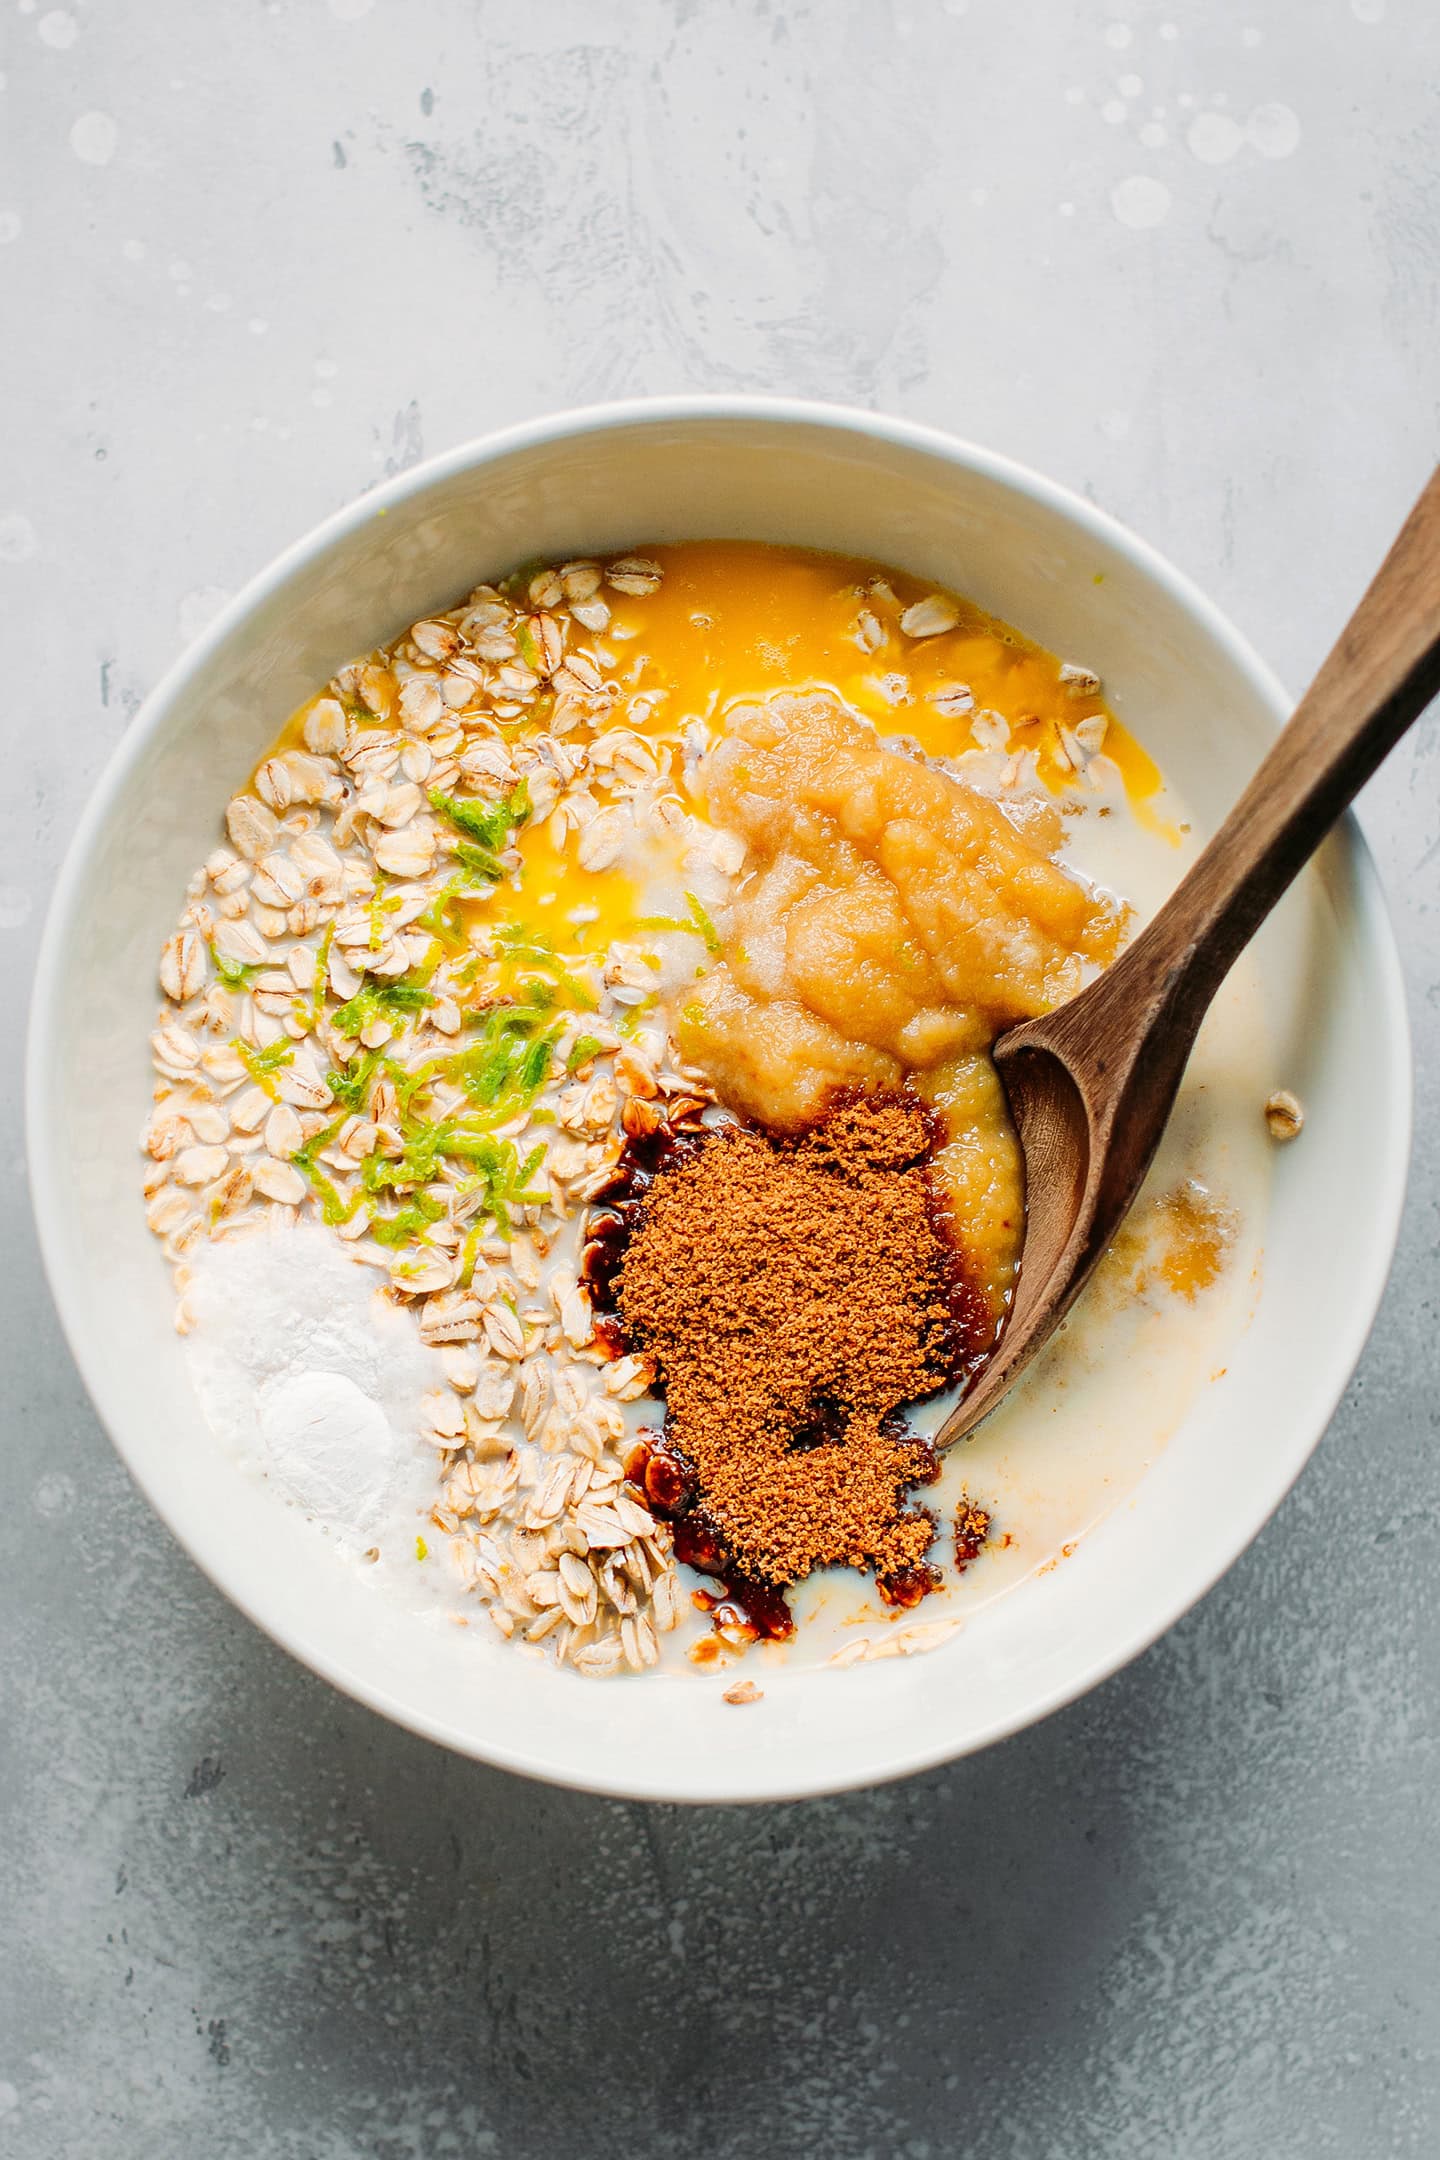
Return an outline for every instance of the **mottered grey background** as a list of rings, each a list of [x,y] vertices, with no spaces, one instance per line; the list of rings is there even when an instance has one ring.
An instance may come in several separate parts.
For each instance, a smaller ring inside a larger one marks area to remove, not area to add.
[[[1419,1136],[1399,1263],[1376,1333],[1329,1436],[1278,1518],[1199,1610],[1097,1695],[984,1757],[871,1794],[747,1813],[626,1806],[525,1786],[391,1729],[295,1667],[214,1594],[138,1500],[85,1403],[51,1313],[26,1214],[18,1100],[23,1008],[45,898],[79,804],[149,686],[219,604],[288,539],[380,477],[491,427],[577,401],[686,388],[774,389],[873,405],[951,428],[1041,467],[1130,521],[1202,582],[1297,688],[1317,661],[1435,459],[1440,338],[1440,15],[1429,0],[409,0],[0,0],[0,611],[6,642],[0,905],[6,1156],[0,1476],[0,2152],[30,2160],[163,2160],[200,2151],[281,2160],[467,2154],[944,2160],[1283,2160],[1434,2153],[1440,2139],[1436,1820],[1440,1485],[1436,1446],[1440,783],[1434,723],[1400,749],[1363,806],[1398,922],[1418,1042]]]

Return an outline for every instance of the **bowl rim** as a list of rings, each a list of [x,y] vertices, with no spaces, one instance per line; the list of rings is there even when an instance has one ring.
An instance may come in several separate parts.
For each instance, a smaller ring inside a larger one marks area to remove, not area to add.
[[[24,1094],[29,1187],[42,1265],[69,1350],[100,1423],[148,1502],[195,1565],[249,1620],[306,1668],[392,1721],[458,1753],[543,1782],[606,1796],[698,1804],[744,1804],[813,1797],[884,1784],[981,1751],[1074,1702],[1147,1650],[1205,1595],[1257,1537],[1319,1444],[1359,1360],[1389,1279],[1406,1194],[1413,1124],[1413,1055],[1401,962],[1372,854],[1352,812],[1336,828],[1350,878],[1344,907],[1373,972],[1372,986],[1384,1015],[1385,1157],[1370,1219],[1370,1279],[1328,1341],[1324,1374],[1311,1373],[1307,1413],[1294,1424],[1298,1438],[1276,1456],[1267,1484],[1233,1525],[1223,1558],[1178,1581],[1174,1592],[1091,1661],[963,1737],[930,1739],[854,1771],[772,1779],[759,1766],[745,1794],[721,1789],[702,1774],[682,1792],[637,1770],[613,1776],[598,1766],[580,1778],[532,1755],[524,1744],[486,1741],[407,1704],[267,1613],[229,1563],[222,1534],[212,1539],[180,1526],[163,1482],[143,1474],[127,1449],[122,1397],[87,1342],[83,1305],[59,1239],[59,1163],[64,1142],[44,1082],[53,1054],[65,965],[91,845],[173,707],[234,631],[306,566],[378,515],[458,475],[530,448],[619,430],[726,421],[826,429],[919,453],[977,474],[1038,502],[1127,560],[1195,621],[1252,687],[1279,729],[1293,705],[1278,679],[1213,601],[1148,543],[1107,512],[1018,461],[935,427],[841,404],[760,394],[681,394],[566,408],[470,439],[378,485],[320,521],[257,572],[169,667],[146,697],[93,783],[56,877],[39,946],[29,1005]]]

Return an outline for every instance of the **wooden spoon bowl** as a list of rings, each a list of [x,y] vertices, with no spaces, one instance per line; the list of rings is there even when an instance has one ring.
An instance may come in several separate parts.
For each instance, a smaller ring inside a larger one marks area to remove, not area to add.
[[[1107,1247],[1139,1190],[1170,1115],[1200,1023],[1234,960],[1377,766],[1440,689],[1440,475],[1436,472],[1323,666],[1236,807],[1156,917],[1106,972],[1065,1006],[1003,1034],[994,1053],[1024,1157],[1027,1215],[1020,1270],[1011,1311],[993,1356],[936,1437],[941,1448],[963,1438],[988,1414],[1060,1324]]]

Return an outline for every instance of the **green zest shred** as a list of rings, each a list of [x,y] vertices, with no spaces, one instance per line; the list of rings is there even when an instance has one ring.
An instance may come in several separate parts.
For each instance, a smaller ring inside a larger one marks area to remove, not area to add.
[[[342,1116],[314,1135],[290,1160],[312,1186],[321,1204],[322,1219],[333,1228],[351,1219],[360,1204],[359,1195],[348,1204],[342,1201],[334,1185],[318,1167],[317,1157],[335,1138],[347,1120]]]
[[[462,1087],[478,1111],[490,1113],[491,1122],[499,1124],[526,1108],[546,1082],[560,1027],[552,1021],[548,985],[526,985],[534,993],[525,1003],[505,1002],[488,1007],[476,1017],[478,1039],[446,1061],[446,1077]]]
[[[368,946],[371,951],[379,951],[385,943],[385,931],[384,916],[396,912],[400,904],[398,898],[387,897],[383,876],[377,881],[377,887],[368,909],[370,924]]]
[[[687,911],[694,929],[701,937],[709,954],[714,958],[721,952],[721,939],[709,914],[696,894],[687,891],[684,895]]]
[[[273,1100],[276,1094],[273,1075],[293,1061],[295,1044],[284,1037],[263,1048],[253,1047],[240,1038],[234,1038],[231,1045],[251,1079]]]
[[[507,844],[511,831],[525,823],[531,811],[527,785],[522,778],[508,796],[495,803],[479,798],[458,798],[438,788],[428,791],[431,808],[492,859]],[[498,864],[493,876],[501,875]]]
[[[616,1022],[616,1031],[625,1038],[632,1040],[637,1036],[643,1017],[655,1008],[659,1001],[657,994],[649,994],[636,1005],[626,1008]]]
[[[257,970],[254,964],[235,963],[222,956],[212,942],[210,950],[217,977],[224,986],[233,991],[240,991],[249,987]]]
[[[687,891],[684,895],[687,911],[685,918],[658,915],[638,918],[635,924],[636,929],[669,931],[699,937],[712,957],[718,956],[722,948],[719,933],[703,904],[695,894]]]
[[[508,1239],[515,1211],[543,1203],[548,1194],[531,1186],[544,1161],[543,1144],[524,1153],[498,1130],[528,1111],[555,1071],[567,1013],[594,1009],[596,998],[570,971],[548,934],[517,923],[496,931],[494,953],[501,969],[499,994],[466,1016],[463,1042],[408,1066],[383,1046],[363,1050],[358,1040],[375,1020],[412,1021],[439,1001],[427,984],[446,955],[452,905],[470,873],[500,876],[495,853],[530,812],[523,783],[501,803],[460,800],[433,790],[431,805],[465,836],[455,848],[460,871],[417,920],[435,939],[424,965],[399,980],[367,979],[354,996],[329,1013],[336,1035],[356,1042],[354,1054],[326,1074],[338,1114],[291,1158],[312,1187],[326,1222],[343,1224],[364,1204],[370,1211],[370,1234],[385,1249],[427,1244],[429,1231],[446,1217],[451,1196],[467,1202],[471,1220],[461,1249],[460,1280],[469,1282],[490,1227]],[[373,1088],[382,1078],[395,1101],[389,1138],[360,1164],[360,1192],[347,1204],[321,1168],[320,1158],[349,1120],[365,1114]],[[318,1026],[324,1015],[331,930],[317,958],[317,984],[305,1011]],[[470,990],[489,960],[479,952],[449,978],[457,994]],[[598,1036],[581,1035],[564,1062],[571,1073],[603,1048]],[[378,891],[371,905],[372,923],[399,904]],[[284,1043],[262,1056],[282,1063],[292,1052]],[[437,1117],[432,1092],[439,1086],[448,1107]]]
[[[546,1194],[528,1190],[528,1183],[544,1157],[544,1147],[533,1148],[522,1160],[513,1142],[490,1139],[475,1149],[470,1159],[473,1174],[464,1189],[467,1194],[477,1191],[481,1194],[480,1208],[495,1224],[502,1237],[510,1237],[510,1208],[543,1203]],[[469,1260],[473,1272],[473,1253]]]
[[[381,1071],[395,1091],[402,1144],[397,1154],[376,1150],[361,1165],[362,1193],[373,1201],[397,1201],[394,1213],[375,1215],[370,1234],[383,1246],[394,1248],[419,1240],[446,1212],[443,1200],[428,1188],[447,1181],[463,1196],[478,1194],[481,1222],[468,1238],[461,1271],[467,1281],[487,1221],[508,1237],[512,1209],[542,1203],[546,1193],[529,1189],[544,1156],[543,1146],[521,1157],[513,1142],[496,1138],[494,1128],[527,1109],[549,1078],[561,1027],[554,1015],[556,992],[550,982],[527,982],[524,998],[499,1001],[470,1018],[477,1039],[409,1070],[378,1049],[361,1054],[326,1077],[343,1115],[309,1142],[293,1159],[314,1188],[327,1222],[345,1221],[360,1201],[346,1208],[316,1161],[349,1116],[363,1113],[372,1083]],[[368,985],[334,1019],[347,1035],[377,1011],[415,1011],[435,999],[413,982]],[[461,1088],[468,1101],[440,1119],[426,1118],[414,1105],[437,1080]]]
[[[334,1011],[332,1024],[346,1037],[357,1037],[373,1020],[412,1017],[438,1002],[437,998],[412,977],[386,981],[368,980],[354,997]]]
[[[317,954],[316,977],[309,1012],[309,1025],[312,1032],[323,1019],[328,982],[328,964],[335,933],[335,922],[333,918],[326,925]]]
[[[416,919],[418,926],[426,930],[447,948],[451,949],[464,944],[464,936],[456,905],[457,898],[467,888],[468,878],[462,873],[449,879],[426,908]]]
[[[325,1077],[336,1100],[343,1105],[348,1114],[358,1114],[364,1107],[371,1083],[383,1057],[381,1048],[364,1052],[343,1070],[330,1070]]]
[[[476,882],[497,884],[503,876],[503,867],[498,858],[489,848],[467,841],[461,840],[454,845],[454,856],[467,874],[464,882],[472,885]]]
[[[378,1218],[372,1223],[370,1234],[384,1247],[399,1247],[420,1236],[445,1213],[443,1204],[423,1194],[389,1218]]]
[[[502,960],[512,965],[528,965],[548,977],[574,1005],[588,1011],[594,1011],[597,1001],[590,991],[566,970],[549,935],[518,924],[503,926],[496,933],[496,943]]]
[[[404,1196],[403,1203],[393,1215],[375,1218],[370,1232],[382,1246],[400,1246],[420,1237],[446,1213],[444,1203],[426,1188],[439,1181],[444,1164],[464,1171],[456,1189],[462,1197],[479,1194],[479,1212],[493,1222],[502,1236],[510,1236],[510,1211],[516,1207],[541,1204],[547,1195],[529,1189],[529,1182],[543,1160],[544,1147],[535,1147],[522,1158],[513,1141],[498,1139],[471,1115],[462,1111],[435,1123],[406,1119],[405,1143],[399,1155],[391,1157],[375,1152],[362,1166],[362,1183],[368,1194]],[[482,1226],[467,1241],[462,1275],[469,1279]]]
[[[572,1074],[602,1050],[603,1044],[595,1037],[588,1035],[580,1035],[570,1049],[566,1061],[566,1072]]]

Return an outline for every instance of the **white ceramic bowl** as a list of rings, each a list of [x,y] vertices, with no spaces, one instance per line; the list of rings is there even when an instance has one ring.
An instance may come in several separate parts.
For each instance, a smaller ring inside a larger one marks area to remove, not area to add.
[[[1202,822],[1213,824],[1236,797],[1288,707],[1279,686],[1212,606],[1150,550],[1085,503],[1005,461],[932,432],[853,411],[771,400],[685,399],[604,408],[534,423],[437,458],[355,503],[285,554],[232,603],[147,701],[97,787],[63,868],[41,951],[29,1046],[29,1148],[34,1202],[53,1293],[90,1395],[131,1472],[189,1553],[241,1610],[310,1667],[373,1708],[453,1748],[533,1776],[618,1795],[699,1801],[799,1797],[887,1779],[978,1749],[1077,1697],[1147,1646],[1203,1593],[1256,1535],[1320,1437],[1365,1341],[1392,1253],[1409,1156],[1410,1060],[1399,969],[1372,870],[1353,826],[1341,830],[1289,902],[1288,954],[1305,954],[1309,1022],[1295,1083],[1308,1103],[1307,1136],[1276,1165],[1260,1308],[1221,1380],[1205,1390],[1133,1498],[1084,1540],[1069,1563],[984,1608],[957,1638],[930,1656],[845,1670],[767,1674],[765,1714],[724,1707],[715,1681],[589,1683],[510,1653],[480,1630],[438,1629],[398,1613],[333,1563],[308,1526],[230,1463],[204,1427],[172,1327],[169,1277],[142,1219],[135,1147],[149,1098],[156,958],[191,870],[214,846],[220,809],[292,708],[347,658],[521,559],[569,557],[680,537],[741,536],[877,556],[961,590],[1055,649],[1084,654]]]

